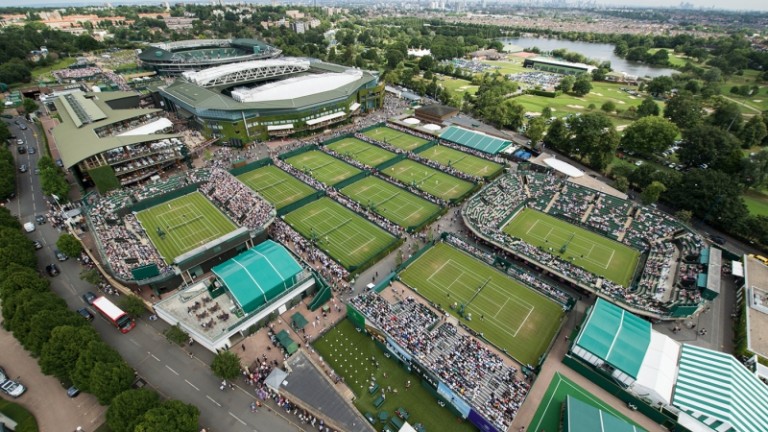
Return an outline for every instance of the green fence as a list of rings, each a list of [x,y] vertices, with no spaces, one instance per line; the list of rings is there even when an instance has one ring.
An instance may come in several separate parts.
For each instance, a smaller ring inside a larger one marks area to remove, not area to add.
[[[438,145],[438,140],[434,140],[426,143],[414,149],[412,152],[417,154],[422,152],[436,145]]]
[[[410,265],[414,261],[417,259],[437,243],[434,240],[428,243],[421,249],[412,255],[395,269],[395,272],[398,273],[402,271]]]
[[[129,211],[136,212],[150,208],[168,201],[188,194],[197,191],[197,185],[188,185],[161,195],[143,200],[129,207]]]
[[[343,189],[343,188],[363,179],[372,174],[368,171],[361,171],[361,172],[349,178],[342,180],[335,184],[331,185],[333,187],[338,190]]]
[[[326,191],[317,191],[308,196],[301,199],[295,202],[288,204],[281,208],[277,210],[277,215],[282,216],[289,213],[322,197],[326,195]]]
[[[365,128],[359,130],[358,133],[362,133],[381,127],[385,127],[387,126],[386,122],[382,122],[375,124]]]
[[[284,160],[303,153],[314,150],[318,147],[312,144],[308,144],[308,145],[302,147],[285,153],[279,156],[279,159]]]
[[[378,171],[382,171],[387,168],[405,159],[407,159],[407,155],[405,154],[398,154],[393,158],[389,160],[385,161],[375,167]]]
[[[266,159],[261,159],[247,164],[242,166],[230,169],[229,171],[233,176],[237,176],[256,169],[273,164],[272,160],[269,158],[264,158]]]
[[[448,208],[444,207],[441,207],[431,215],[424,221],[417,225],[406,227],[406,231],[411,233],[420,231],[427,226],[438,219],[448,211]]]
[[[358,266],[350,266],[349,271],[351,275],[356,275],[361,273],[368,268],[385,257],[387,255],[398,247],[403,243],[403,239],[399,238],[395,238],[392,242],[382,248],[381,251],[360,265]]]
[[[348,133],[323,141],[320,146],[327,146],[336,142],[349,138],[354,138],[354,136],[352,133]]]

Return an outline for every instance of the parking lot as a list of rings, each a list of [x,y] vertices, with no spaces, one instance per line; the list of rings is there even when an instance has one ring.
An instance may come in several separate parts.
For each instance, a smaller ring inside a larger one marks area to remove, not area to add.
[[[6,371],[11,379],[16,379],[27,387],[27,391],[16,400],[1,392],[3,398],[13,401],[23,406],[36,417],[40,432],[67,432],[74,431],[79,425],[87,432],[91,432],[103,422],[106,408],[100,405],[92,395],[82,393],[75,398],[70,398],[66,395],[66,391],[55,378],[42,374],[36,360],[31,357],[11,334],[5,330],[0,328],[0,346],[4,347],[0,353],[0,364]]]

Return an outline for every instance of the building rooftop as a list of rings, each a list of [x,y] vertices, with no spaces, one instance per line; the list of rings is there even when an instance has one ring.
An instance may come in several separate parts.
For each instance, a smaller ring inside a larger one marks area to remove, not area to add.
[[[55,104],[62,123],[53,128],[53,133],[64,167],[69,168],[90,157],[106,151],[124,146],[178,137],[178,134],[153,134],[98,137],[95,130],[112,124],[116,124],[144,116],[163,112],[159,109],[129,108],[125,109],[114,109],[106,102],[131,97],[138,97],[135,93],[123,92],[81,93],[71,93],[72,97],[65,99],[61,97],[55,100]]]
[[[358,81],[363,77],[363,71],[351,69],[341,73],[328,73],[313,75],[306,75],[287,79],[251,88],[238,88],[232,91],[232,97],[241,102],[257,102],[286,101],[332,91]]]
[[[767,359],[768,356],[768,267],[756,259],[748,256],[744,256],[745,285],[747,298],[747,307],[745,312],[747,315],[747,344],[749,350]]]
[[[543,57],[539,56],[528,59],[530,61],[549,64],[567,67],[583,69],[590,71],[597,68],[596,67],[588,64],[571,62],[550,57]]]

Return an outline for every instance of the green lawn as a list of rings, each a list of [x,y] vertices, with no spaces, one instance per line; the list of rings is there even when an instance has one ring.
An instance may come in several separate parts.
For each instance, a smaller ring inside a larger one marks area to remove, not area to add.
[[[591,272],[602,276],[614,282],[624,286],[628,286],[637,265],[640,253],[633,249],[623,244],[544,213],[531,209],[524,209],[519,213],[503,228],[503,232],[549,252],[571,262]]]
[[[400,273],[400,279],[430,301],[437,304],[458,318],[471,329],[482,334],[489,341],[513,357],[522,364],[536,364],[552,340],[564,316],[561,306],[538,292],[479,260],[447,244],[439,243],[421,256]],[[471,322],[460,317],[457,310],[450,306],[455,303],[464,305],[465,313],[471,313]]]
[[[54,81],[55,79],[51,74],[52,71],[60,69],[64,69],[70,66],[76,62],[76,59],[71,57],[67,57],[60,59],[53,64],[45,67],[35,68],[32,72],[33,81],[46,80]]]
[[[532,420],[527,429],[530,431],[537,431],[555,432],[560,430],[561,419],[562,413],[561,408],[568,395],[609,413],[629,423],[637,426],[639,430],[645,430],[607,403],[592,394],[558,372],[556,372],[546,391]]]
[[[761,72],[754,70],[745,70],[742,75],[735,75],[728,76],[726,81],[721,85],[721,92],[723,96],[739,103],[743,114],[754,115],[764,111],[768,111],[768,86],[762,82],[757,82],[757,78]],[[735,86],[747,85],[751,87],[757,84],[759,88],[758,94],[747,97],[736,95],[730,92],[731,88]]]
[[[420,156],[439,163],[443,165],[452,167],[462,173],[474,176],[488,178],[494,175],[503,169],[502,165],[449,147],[437,145],[430,148],[418,154]]]
[[[289,204],[293,203],[315,192],[313,188],[292,176],[274,165],[269,165],[240,175],[236,177],[247,186],[260,194],[268,201],[274,205],[276,209],[282,208]]]
[[[463,95],[464,93],[475,94],[480,87],[476,85],[472,85],[470,81],[469,81],[448,76],[439,76],[439,84],[441,85],[454,94]]]
[[[355,160],[368,166],[375,167],[395,157],[394,153],[377,146],[355,138],[345,138],[328,145],[328,148],[351,159]]]
[[[364,135],[378,141],[383,142],[407,151],[411,151],[428,142],[427,140],[402,132],[396,130],[385,126],[381,126],[364,132]]]
[[[18,432],[37,432],[39,429],[35,418],[33,414],[21,405],[0,398],[0,413],[2,413],[17,423],[16,430]]]
[[[378,419],[378,412],[385,411],[392,415],[397,408],[404,407],[410,414],[408,421],[411,425],[422,423],[427,431],[444,432],[471,432],[477,430],[471,423],[457,419],[448,409],[439,406],[435,397],[419,384],[420,380],[418,375],[409,373],[393,359],[385,357],[383,351],[376,346],[369,336],[362,332],[358,332],[349,320],[343,320],[313,344],[315,349],[329,366],[339,375],[343,377],[345,383],[355,395],[354,405],[362,414],[369,413]],[[381,389],[391,387],[393,391],[386,394],[385,402],[380,408],[376,409],[372,402],[381,395],[381,390],[371,395],[368,390],[372,376]],[[406,390],[405,383],[410,380],[415,384]],[[385,424],[378,422],[374,428],[381,430]],[[373,357],[379,366],[375,368]]]
[[[324,184],[332,186],[361,172],[359,169],[319,150],[311,150],[286,159],[285,162],[306,173]]]
[[[364,206],[369,207],[378,214],[403,228],[416,227],[431,218],[441,210],[439,206],[375,176],[370,176],[341,189],[341,193]]]
[[[672,67],[680,67],[685,66],[687,62],[696,63],[696,60],[691,58],[686,57],[684,54],[675,54],[674,49],[664,48],[652,48],[648,50],[649,54],[653,55],[661,49],[666,49],[669,55],[669,62]]]
[[[754,191],[749,191],[744,194],[743,198],[748,209],[751,214],[757,216],[768,216],[768,196],[762,193]]]
[[[472,183],[452,176],[412,160],[407,159],[399,162],[383,170],[382,173],[398,180],[408,185],[412,185],[419,189],[439,198],[447,200],[453,200],[461,198],[474,188]]]
[[[315,241],[318,247],[326,252],[334,259],[347,269],[352,271],[364,264],[394,242],[396,238],[386,231],[329,198],[324,197],[300,208],[284,216],[284,220],[306,238]]]
[[[171,263],[178,256],[217,238],[236,229],[235,224],[200,193],[195,192],[163,203],[137,213],[137,218],[153,243],[167,263]]]

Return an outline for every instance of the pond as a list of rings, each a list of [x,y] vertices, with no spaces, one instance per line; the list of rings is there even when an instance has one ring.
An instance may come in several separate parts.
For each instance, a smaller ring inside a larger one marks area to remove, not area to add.
[[[563,49],[581,54],[590,59],[601,61],[610,61],[614,71],[624,72],[630,75],[642,77],[656,77],[666,75],[670,75],[678,71],[668,68],[654,66],[626,60],[619,57],[614,54],[614,45],[603,43],[594,43],[556,39],[538,38],[502,38],[501,41],[506,45],[514,45],[523,48],[528,48],[537,47],[543,51],[551,51],[557,49]]]

